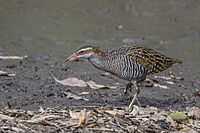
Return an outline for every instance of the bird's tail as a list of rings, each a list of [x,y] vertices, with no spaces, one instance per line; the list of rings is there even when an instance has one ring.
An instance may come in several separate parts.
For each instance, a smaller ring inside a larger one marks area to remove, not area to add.
[[[178,59],[173,58],[172,60],[173,64],[182,64],[182,61]]]

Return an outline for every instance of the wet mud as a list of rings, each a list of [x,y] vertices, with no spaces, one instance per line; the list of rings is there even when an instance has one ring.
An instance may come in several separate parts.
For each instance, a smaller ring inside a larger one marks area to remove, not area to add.
[[[103,72],[95,68],[88,62],[64,62],[65,58],[82,45],[90,44],[94,44],[106,49],[117,47],[123,44],[135,43],[137,45],[152,48],[164,54],[181,59],[184,63],[181,65],[177,65],[157,75],[168,76],[170,71],[176,76],[183,77],[183,80],[171,80],[178,84],[166,84],[165,79],[156,79],[154,75],[150,76],[151,79],[155,79],[159,84],[168,86],[169,90],[158,87],[142,87],[141,92],[138,98],[143,107],[150,106],[155,106],[161,108],[184,108],[190,106],[200,106],[200,96],[195,94],[200,90],[200,74],[199,67],[200,63],[199,58],[200,44],[199,10],[198,5],[199,1],[164,1],[150,2],[146,1],[136,2],[129,1],[124,2],[120,1],[99,1],[96,3],[92,1],[52,1],[24,1],[18,1],[1,2],[0,9],[0,55],[15,55],[22,56],[26,55],[29,57],[21,61],[17,60],[0,60],[0,69],[17,75],[13,77],[0,76],[0,108],[2,109],[8,106],[21,109],[36,110],[39,106],[46,107],[56,107],[60,108],[69,107],[93,106],[104,107],[108,106],[115,107],[125,107],[130,103],[134,90],[128,96],[124,94],[124,90],[128,82],[111,75],[105,76]],[[86,81],[91,79],[97,83],[105,85],[112,85],[117,86],[117,89],[104,89],[94,90],[88,87],[81,88],[64,86],[56,83],[50,73],[51,70],[57,78],[62,79],[69,77],[76,77]],[[65,92],[69,92],[89,99],[88,101],[72,99],[66,97]],[[81,92],[90,92],[85,95]]]

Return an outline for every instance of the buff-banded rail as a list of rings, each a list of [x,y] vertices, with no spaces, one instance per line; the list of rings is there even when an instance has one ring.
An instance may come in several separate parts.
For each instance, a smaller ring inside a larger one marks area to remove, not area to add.
[[[168,57],[153,50],[149,48],[140,47],[133,45],[123,45],[123,46],[104,51],[99,48],[100,47],[94,46],[86,46],[82,47],[72,54],[65,60],[68,61],[76,61],[80,59],[86,59],[94,66],[98,69],[108,72],[112,74],[128,81],[133,84],[136,90],[136,93],[135,93],[131,102],[129,105],[129,110],[132,110],[134,102],[135,102],[140,91],[139,86],[138,88],[138,83],[144,81],[148,75],[155,74],[165,70],[170,67],[174,64],[180,64],[183,62],[178,59]]]

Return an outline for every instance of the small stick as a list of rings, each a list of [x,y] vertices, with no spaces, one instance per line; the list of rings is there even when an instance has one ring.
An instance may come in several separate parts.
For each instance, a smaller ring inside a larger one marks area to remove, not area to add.
[[[1,71],[0,69],[0,76],[5,76],[12,77],[16,75],[17,74],[9,74],[9,73],[5,71]]]
[[[96,131],[109,132],[119,132],[120,130],[113,129],[103,128],[87,128],[90,130]]]
[[[10,59],[23,60],[23,59],[29,57],[26,55],[24,56],[0,56],[0,59],[5,60]]]

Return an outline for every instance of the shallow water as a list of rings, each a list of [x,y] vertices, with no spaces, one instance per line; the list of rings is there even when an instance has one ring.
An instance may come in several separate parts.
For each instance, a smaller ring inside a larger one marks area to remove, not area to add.
[[[152,48],[166,55],[180,59],[184,62],[182,66],[175,66],[172,70],[176,73],[186,73],[183,75],[190,77],[199,74],[200,58],[200,18],[199,14],[200,10],[200,1],[196,0],[173,0],[163,1],[157,0],[153,1],[145,0],[136,1],[128,0],[123,1],[121,0],[83,0],[85,1],[77,0],[70,1],[62,0],[37,1],[31,0],[0,0],[0,49],[3,49],[3,54],[0,50],[0,54],[9,55],[20,55],[18,56],[28,55],[33,61],[31,66],[41,68],[41,72],[48,73],[49,68],[53,70],[68,66],[72,68],[72,71],[76,71],[79,75],[90,74],[90,76],[97,71],[88,63],[73,63],[65,64],[63,59],[83,45],[92,44],[100,46],[103,49],[107,49],[125,44],[135,43],[137,45]],[[13,62],[1,61],[1,68],[6,69],[7,65],[13,64]],[[34,72],[33,68],[23,70],[27,72],[27,77],[32,76]],[[69,74],[61,72],[60,74],[70,76],[72,75]],[[37,88],[37,86],[26,85],[32,88]],[[48,74],[42,76],[42,80],[46,78]],[[17,67],[15,70],[8,70],[13,71],[18,71]]]

